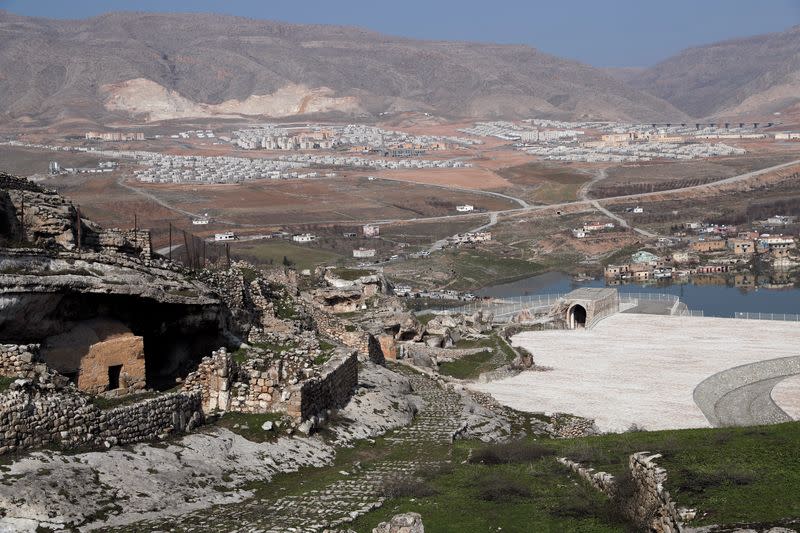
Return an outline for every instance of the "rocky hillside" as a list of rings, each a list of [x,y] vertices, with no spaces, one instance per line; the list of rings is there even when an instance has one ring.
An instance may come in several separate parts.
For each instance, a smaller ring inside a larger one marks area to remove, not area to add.
[[[721,42],[688,49],[628,79],[631,85],[668,101],[693,117],[720,116],[736,117],[743,116],[761,116],[793,109],[800,111],[800,25],[786,31]]]
[[[0,121],[51,122],[68,119],[103,121],[132,118],[154,120],[195,117],[257,115],[276,117],[306,114],[332,113],[347,116],[405,110],[428,111],[451,117],[512,117],[526,116],[653,120],[677,120],[685,115],[665,101],[640,91],[593,67],[548,55],[526,46],[408,40],[348,27],[296,25],[215,15],[119,13],[83,20],[56,20],[22,17],[0,11]]]

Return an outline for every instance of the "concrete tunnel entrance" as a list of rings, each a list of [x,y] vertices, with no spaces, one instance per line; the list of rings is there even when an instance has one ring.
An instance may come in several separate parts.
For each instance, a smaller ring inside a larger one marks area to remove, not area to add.
[[[579,304],[576,304],[569,308],[567,321],[569,329],[585,328],[586,326],[587,312],[586,308]]]

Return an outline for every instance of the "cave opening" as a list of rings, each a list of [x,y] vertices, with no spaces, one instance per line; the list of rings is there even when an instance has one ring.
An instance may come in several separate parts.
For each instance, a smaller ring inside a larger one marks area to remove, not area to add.
[[[221,308],[217,305],[169,304],[133,295],[96,294],[90,293],[31,294],[23,294],[18,311],[9,317],[1,317],[0,342],[27,343],[41,343],[43,358],[48,365],[76,381],[80,389],[94,393],[120,388],[151,388],[162,390],[171,388],[196,367],[200,360],[221,346],[227,346]]]

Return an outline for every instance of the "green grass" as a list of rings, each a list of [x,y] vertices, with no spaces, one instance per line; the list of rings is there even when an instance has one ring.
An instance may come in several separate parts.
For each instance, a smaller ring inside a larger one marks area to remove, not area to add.
[[[492,369],[489,364],[493,354],[487,350],[467,355],[451,362],[444,362],[439,365],[439,373],[459,379],[476,379],[481,373]]]
[[[93,405],[102,410],[107,410],[122,406],[129,405],[160,396],[168,392],[173,392],[177,391],[178,387],[168,390],[170,391],[144,392],[131,394],[115,397],[92,396],[91,400]]]
[[[281,265],[285,256],[297,270],[308,269],[313,269],[320,264],[332,264],[342,259],[342,256],[334,253],[316,248],[314,244],[306,246],[298,246],[282,240],[269,240],[256,243],[244,243],[231,246],[232,255],[250,260],[258,264],[268,264]]]
[[[344,280],[354,281],[362,277],[372,275],[373,273],[372,271],[363,269],[352,269],[338,268],[333,271],[336,276]]]
[[[262,429],[262,425],[267,421],[276,422],[282,420],[283,414],[279,413],[263,413],[259,414],[235,412],[226,412],[223,416],[216,421],[216,425],[222,427],[226,428],[252,442],[264,442],[276,439],[280,434],[280,430],[273,427],[273,431],[266,431]]]
[[[250,344],[252,347],[259,348],[276,354],[280,354],[296,347],[295,343],[290,341],[282,344],[266,342],[258,342]],[[260,356],[254,352],[252,352],[247,348],[240,348],[232,354],[233,359],[238,363],[244,363],[251,355]]]
[[[12,377],[0,376],[0,393],[7,391],[12,383],[14,382],[16,378]]]
[[[497,256],[487,252],[476,250],[452,252],[453,256],[452,267],[455,271],[455,281],[448,288],[459,290],[473,289],[477,287],[506,282],[531,276],[541,273],[545,268],[540,264],[511,257]]]
[[[698,429],[613,434],[577,439],[539,439],[533,446],[551,448],[556,455],[567,455],[597,469],[619,474],[626,470],[630,453],[645,451],[664,454],[656,463],[669,473],[666,486],[677,506],[695,508],[705,514],[688,525],[755,523],[763,525],[762,529],[800,515],[800,455],[796,452],[800,438],[800,421],[776,425],[745,428]],[[422,497],[399,497],[387,501],[383,507],[358,519],[352,527],[357,531],[370,531],[378,522],[387,520],[394,514],[411,511],[420,513],[427,529],[438,532],[509,531],[624,531],[604,498],[577,481],[546,452],[538,460],[535,454],[500,452],[500,464],[461,464],[471,447],[474,460],[487,456],[479,443],[458,440],[453,447],[453,468],[430,479],[428,483],[434,494]],[[523,487],[531,496],[486,501],[487,487],[498,486]]]
[[[314,363],[316,365],[321,365],[328,361],[332,356],[336,345],[323,340],[319,340],[319,346],[322,353],[316,357],[315,356]]]
[[[659,466],[666,468],[668,473],[666,487],[678,505],[698,509],[707,514],[691,524],[757,522],[770,523],[788,517],[800,517],[800,456],[797,452],[797,444],[800,440],[800,422],[792,422],[778,425],[742,428],[700,429],[648,432],[634,432],[557,442],[567,454],[591,464],[595,468],[617,474],[626,468],[629,454],[638,451],[649,451],[663,454],[663,458],[657,460]]]
[[[504,364],[510,363],[516,355],[512,348],[495,332],[490,336],[484,339],[463,339],[456,343],[455,347],[460,349],[483,348],[490,348],[494,351],[487,350],[468,355],[451,362],[447,362],[439,364],[439,373],[459,379],[477,379],[482,373],[497,369]]]
[[[463,533],[496,531],[511,532],[624,532],[623,526],[616,520],[606,498],[588,487],[549,457],[512,464],[490,465],[463,463],[469,448],[479,446],[474,443],[457,443],[451,465],[438,471],[431,469],[424,473],[430,495],[420,497],[408,496],[389,499],[382,507],[359,518],[351,526],[356,532],[370,532],[379,522],[389,520],[393,515],[403,512],[418,512],[422,517],[426,531]]]
[[[427,314],[417,315],[416,317],[419,323],[424,326],[426,325],[437,316],[438,315],[436,315],[432,313],[425,313]]]

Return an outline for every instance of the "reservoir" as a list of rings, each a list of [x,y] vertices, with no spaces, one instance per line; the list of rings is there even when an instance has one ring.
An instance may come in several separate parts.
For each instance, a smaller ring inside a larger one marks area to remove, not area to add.
[[[692,310],[702,310],[706,316],[732,317],[735,312],[766,313],[782,313],[800,315],[800,288],[795,286],[777,289],[765,288],[749,288],[745,289],[727,285],[698,284],[690,282],[679,284],[655,284],[642,285],[636,284],[612,285],[622,293],[656,293],[677,295]],[[481,297],[502,297],[565,293],[580,287],[606,287],[605,280],[574,281],[571,276],[556,271],[543,274],[503,284],[487,287],[474,293]]]

